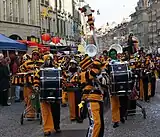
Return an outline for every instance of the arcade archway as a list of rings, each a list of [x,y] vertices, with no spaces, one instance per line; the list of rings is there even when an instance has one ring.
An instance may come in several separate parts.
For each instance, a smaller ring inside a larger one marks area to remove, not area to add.
[[[15,34],[12,35],[8,37],[14,40],[21,40],[23,39],[19,36]]]

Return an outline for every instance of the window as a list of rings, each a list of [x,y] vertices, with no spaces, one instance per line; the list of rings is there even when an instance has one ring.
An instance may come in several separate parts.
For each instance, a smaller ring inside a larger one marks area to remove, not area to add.
[[[20,1],[18,0],[14,0],[16,1],[15,6],[15,13],[16,17],[15,15],[16,19],[16,22],[19,22],[20,12]]]
[[[44,4],[44,0],[41,0],[41,3]]]
[[[45,0],[45,5],[49,6],[49,0]]]
[[[59,10],[63,9],[62,8],[62,4],[61,0],[59,0]]]
[[[7,14],[7,5],[6,0],[3,0],[3,20],[6,20]]]
[[[13,21],[13,2],[14,1],[10,0],[9,5],[9,12],[10,10],[9,15],[9,21]]]
[[[31,24],[31,0],[28,0],[28,24]]]
[[[46,17],[45,19],[46,29],[49,29],[49,18]]]
[[[45,25],[45,18],[43,18],[41,19],[42,23],[42,28],[45,29],[46,28]]]

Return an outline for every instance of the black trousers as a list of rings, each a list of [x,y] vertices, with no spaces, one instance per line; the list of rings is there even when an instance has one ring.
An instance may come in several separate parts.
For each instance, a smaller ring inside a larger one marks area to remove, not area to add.
[[[156,84],[156,77],[154,75],[151,80],[151,97],[154,97],[155,96]]]
[[[79,106],[78,106],[81,102],[81,92],[82,91],[78,90],[76,91],[75,92],[75,107],[76,111],[75,109],[76,115],[76,119],[79,120],[80,119],[79,112]]]
[[[8,101],[8,90],[4,91],[0,91],[0,103],[3,107],[3,105],[7,105]]]
[[[126,114],[128,107],[128,96],[121,96],[119,97],[120,105],[120,118],[124,118],[126,115]]]
[[[55,130],[60,129],[60,101],[55,101],[57,102],[51,103],[51,107],[52,115],[54,122],[54,126]]]

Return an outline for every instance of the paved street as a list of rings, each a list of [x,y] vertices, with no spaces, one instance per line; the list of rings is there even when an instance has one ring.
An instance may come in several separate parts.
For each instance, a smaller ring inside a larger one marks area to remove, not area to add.
[[[147,113],[147,118],[148,119],[144,120],[141,114],[136,116],[128,117],[128,119],[126,123],[125,124],[121,124],[119,128],[113,129],[112,127],[110,110],[108,110],[105,114],[105,137],[160,137],[160,92],[158,92],[158,90],[160,86],[160,84],[158,84],[157,92],[156,97],[152,98],[150,103],[146,103],[140,102],[146,109]],[[3,107],[5,108],[0,107],[0,137],[43,137],[43,134],[41,125],[39,125],[39,121],[35,121],[31,122],[27,121],[24,121],[24,125],[20,126],[20,115],[23,110],[23,104],[13,104],[9,107]],[[69,118],[68,108],[62,108],[61,128],[63,132],[61,134],[57,135],[52,135],[55,137],[84,137],[87,129],[88,121],[87,119],[83,124],[70,123]]]

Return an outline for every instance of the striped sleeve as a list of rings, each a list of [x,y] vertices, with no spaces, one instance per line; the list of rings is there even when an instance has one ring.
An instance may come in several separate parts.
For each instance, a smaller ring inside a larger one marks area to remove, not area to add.
[[[19,68],[19,72],[26,72],[27,70],[27,62],[24,62]]]
[[[77,73],[71,78],[70,82],[73,83],[79,83],[80,82],[79,79],[79,75]]]
[[[90,75],[92,76],[89,76],[94,78],[101,73],[101,70],[96,68],[94,68],[90,70]]]
[[[36,72],[34,76],[34,80],[33,83],[34,87],[40,87],[40,70],[36,71]]]
[[[65,72],[67,71],[63,71],[63,72],[62,76],[63,74],[63,79],[65,79],[65,81],[68,77],[67,73]]]

